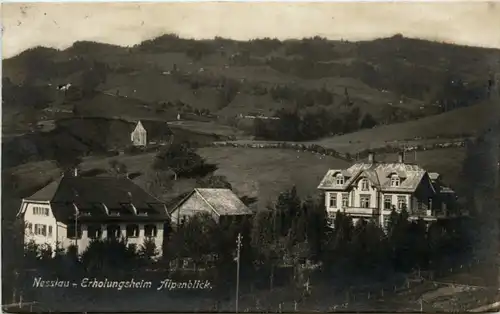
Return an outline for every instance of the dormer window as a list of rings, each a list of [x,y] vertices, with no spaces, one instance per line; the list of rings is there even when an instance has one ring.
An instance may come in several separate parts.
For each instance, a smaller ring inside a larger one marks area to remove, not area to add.
[[[366,191],[370,190],[369,189],[369,183],[367,179],[362,179],[361,182],[361,190]]]
[[[400,179],[397,175],[393,175],[391,178],[391,185],[392,187],[396,187],[400,186]]]
[[[343,185],[344,183],[344,178],[343,176],[339,174],[338,176],[337,174],[336,181],[336,185]]]

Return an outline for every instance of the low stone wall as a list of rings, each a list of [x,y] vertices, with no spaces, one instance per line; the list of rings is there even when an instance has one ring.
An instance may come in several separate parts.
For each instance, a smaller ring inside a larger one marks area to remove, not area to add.
[[[306,151],[330,156],[348,161],[353,160],[347,155],[349,154],[344,154],[332,149],[325,148],[321,146],[313,144],[292,143],[288,142],[258,143],[244,143],[232,142],[216,142],[212,143],[212,147],[224,147],[247,148],[276,149],[290,149],[302,151]]]
[[[423,151],[441,149],[456,148],[465,147],[466,142],[462,140],[458,140],[456,141],[452,141],[439,143],[427,144],[422,144],[410,146],[406,146],[405,149],[406,152]],[[388,146],[375,149],[368,149],[361,151],[357,153],[358,159],[367,158],[370,152],[379,153],[383,153],[387,154],[401,152],[401,147],[394,145],[386,145]]]
[[[330,148],[326,148],[319,145],[313,144],[294,143],[286,142],[254,143],[243,143],[228,141],[221,141],[217,142],[213,142],[211,146],[214,147],[224,147],[268,149],[290,149],[304,151],[330,156],[347,161],[352,161],[359,159],[367,158],[370,152],[379,153],[396,153],[402,150],[401,148],[395,145],[387,145],[387,146],[375,149],[367,149],[354,154],[342,153]],[[415,145],[406,147],[405,151],[409,152],[416,151],[421,151],[450,148],[465,147],[465,141],[453,141],[440,143]]]

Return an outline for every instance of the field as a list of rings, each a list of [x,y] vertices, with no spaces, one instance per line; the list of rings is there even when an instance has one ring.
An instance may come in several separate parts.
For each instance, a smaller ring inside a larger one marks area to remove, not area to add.
[[[74,102],[73,105],[79,114],[88,117],[96,117],[115,118],[129,120],[148,119],[157,120],[159,119],[167,121],[173,120],[175,116],[175,112],[170,110],[166,111],[159,111],[158,109],[144,101],[132,98],[119,96],[113,94],[97,93],[94,97]]]
[[[329,168],[344,167],[348,166],[347,162],[330,157],[325,157],[305,152],[297,152],[293,150],[269,149],[237,148],[226,147],[222,148],[204,148],[199,150],[200,155],[206,158],[208,162],[218,163],[219,167],[215,174],[226,176],[239,195],[259,196],[259,206],[264,206],[270,201],[274,201],[279,193],[296,185],[299,194],[303,196],[310,195],[316,192],[316,187]]]
[[[496,117],[497,105],[490,103],[484,103],[473,106],[456,110],[442,114],[402,123],[381,126],[343,135],[326,138],[311,142],[324,147],[352,153],[358,151],[370,148],[372,149],[385,146],[391,142],[404,141],[410,145],[415,144],[424,143],[441,142],[445,139],[468,136],[472,136],[483,130],[494,122]]]
[[[195,133],[214,135],[231,138],[242,139],[249,138],[242,131],[232,127],[223,125],[213,122],[191,121],[188,120],[184,121],[177,121],[169,122],[170,127],[175,133],[175,130],[186,130],[190,132]]]
[[[334,167],[345,167],[349,164],[331,157],[325,157],[305,152],[297,152],[293,150],[240,148],[231,148],[199,148],[198,153],[210,163],[217,164],[218,168],[214,174],[226,176],[236,193],[241,196],[258,197],[260,207],[265,206],[270,202],[275,201],[279,193],[296,185],[300,195],[304,197],[315,193],[318,184],[329,168]],[[129,172],[147,173],[155,154],[143,154],[135,156],[123,156],[100,159],[87,159],[82,164],[82,171],[88,171],[94,169],[108,169],[109,160],[116,159],[126,164]],[[179,179],[174,185],[171,191],[166,192],[164,197],[168,199],[187,192],[196,187],[195,179]],[[142,185],[144,177],[140,176],[134,179],[137,183]]]

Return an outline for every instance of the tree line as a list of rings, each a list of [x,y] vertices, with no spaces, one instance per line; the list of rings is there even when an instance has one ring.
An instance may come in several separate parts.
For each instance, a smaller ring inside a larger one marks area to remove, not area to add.
[[[360,129],[372,128],[380,123],[369,113],[362,116],[359,107],[354,107],[347,113],[335,115],[324,109],[302,113],[297,110],[280,109],[275,115],[279,119],[275,120],[271,120],[255,119],[253,129],[254,136],[259,139],[287,141],[300,141],[317,139],[321,137],[347,133],[356,131]]]

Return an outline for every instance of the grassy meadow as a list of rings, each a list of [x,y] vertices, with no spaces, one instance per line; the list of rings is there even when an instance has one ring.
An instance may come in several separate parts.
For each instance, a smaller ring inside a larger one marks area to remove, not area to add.
[[[404,141],[410,145],[414,144],[440,142],[447,139],[468,136],[473,136],[486,128],[493,122],[494,115],[497,105],[487,102],[473,106],[455,110],[445,113],[416,120],[388,125],[379,126],[372,129],[367,129],[339,136],[335,136],[321,139],[311,142],[327,148],[331,148],[344,152],[354,153],[365,149],[382,147],[395,142]]]

